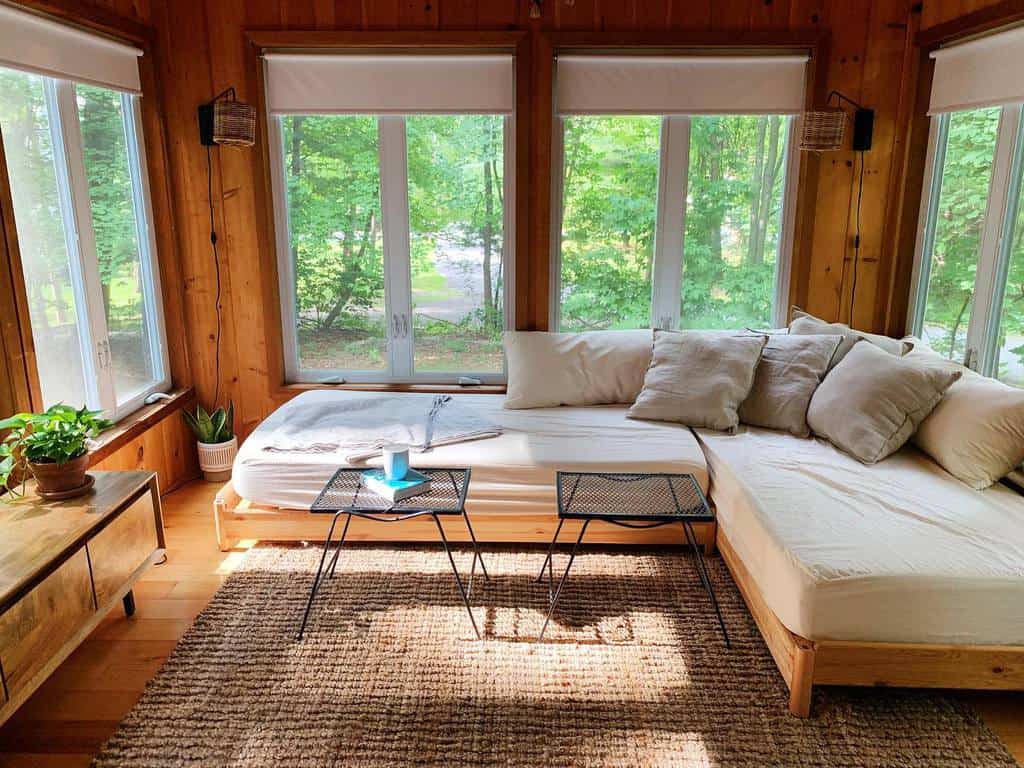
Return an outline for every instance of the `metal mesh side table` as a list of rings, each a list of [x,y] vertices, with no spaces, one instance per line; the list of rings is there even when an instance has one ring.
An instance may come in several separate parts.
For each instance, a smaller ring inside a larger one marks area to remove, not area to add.
[[[469,603],[476,566],[478,561],[485,579],[489,579],[469,518],[465,511],[465,502],[471,475],[470,468],[417,468],[417,471],[429,477],[432,483],[429,491],[394,503],[363,486],[361,477],[366,468],[345,468],[339,469],[325,486],[310,509],[312,514],[333,514],[317,572],[312,585],[297,639],[302,639],[316,595],[322,583],[331,543],[339,518],[344,514],[346,519],[338,544],[326,572],[332,579],[353,516],[380,522],[399,522],[423,516],[430,516],[436,525],[442,545],[451,566],[461,599],[465,606],[477,638],[481,637]],[[463,583],[438,516],[462,516],[472,541],[473,557],[467,584]]]
[[[592,521],[601,521],[628,528],[650,528],[680,523],[694,557],[698,575],[714,609],[727,647],[731,646],[707,567],[692,527],[693,523],[714,522],[715,518],[699,485],[692,474],[674,474],[567,472],[558,471],[556,478],[557,501],[559,522],[537,580],[542,582],[547,569],[549,589],[549,610],[538,639],[542,640],[588,526]],[[564,571],[555,589],[553,573],[553,554],[562,527],[566,519],[576,519],[583,522]]]

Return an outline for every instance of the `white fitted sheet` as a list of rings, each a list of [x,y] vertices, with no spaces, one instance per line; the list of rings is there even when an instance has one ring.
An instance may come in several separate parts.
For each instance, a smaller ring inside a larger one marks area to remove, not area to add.
[[[743,428],[734,436],[699,429],[698,436],[705,445],[719,524],[754,579],[769,607],[789,630],[811,640],[1024,645],[1024,497],[999,484],[980,492],[969,488],[910,446],[876,465],[866,467],[824,441],[753,428]]]
[[[471,511],[491,510],[512,513],[555,512],[555,470],[586,471],[634,471],[692,473],[706,491],[709,479],[703,453],[693,433],[683,425],[626,419],[627,406],[562,407],[524,410],[504,410],[502,396],[466,393],[454,396],[505,427],[500,437],[443,446],[423,454],[413,454],[412,466],[470,466],[473,471],[466,507]],[[271,432],[289,416],[289,412],[310,402],[386,396],[381,394],[346,391],[310,391],[296,397],[271,414],[243,443],[233,466],[233,484],[236,491],[250,502],[293,509],[307,509],[336,470],[347,463],[340,453],[276,453],[262,450]],[[379,458],[368,463],[379,466]]]

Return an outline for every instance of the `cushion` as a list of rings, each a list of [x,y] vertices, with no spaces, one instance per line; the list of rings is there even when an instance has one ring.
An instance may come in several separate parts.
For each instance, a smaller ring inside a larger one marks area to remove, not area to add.
[[[504,332],[504,343],[508,372],[507,396],[503,407],[513,409],[567,405],[624,404],[632,403],[640,392],[651,357],[652,330],[627,330],[623,331],[599,331],[579,333]]]
[[[826,334],[843,336],[829,368],[835,367],[846,355],[858,340],[863,339],[893,355],[901,356],[913,349],[913,344],[905,340],[898,340],[887,336],[869,333],[852,329],[844,323],[830,323],[807,313],[795,307],[789,329],[790,334],[802,335],[813,334],[819,335]]]
[[[826,438],[836,446],[866,464],[878,462],[902,447],[939,402],[945,392],[960,376],[960,372],[922,365],[918,362],[889,354],[873,344],[861,343],[854,345],[844,358],[826,377],[812,397],[806,420],[814,433]]]
[[[1006,476],[1024,461],[1024,391],[983,376],[944,358],[927,348],[921,347],[914,350],[908,357],[934,367],[962,373],[962,377],[950,387],[934,410],[921,424],[913,439],[914,443],[951,474],[974,489],[984,489]]]
[[[809,403],[826,372],[833,356],[843,337],[838,335],[770,335],[757,365],[751,392],[739,407],[739,419],[746,424],[787,431],[798,437],[809,437],[811,432],[806,420]]]
[[[654,350],[650,367],[645,377],[642,390],[627,415],[631,418],[678,422],[693,427],[706,427],[718,430],[734,430],[739,423],[738,408],[750,392],[756,367],[767,336],[709,331],[688,331],[676,332],[659,330],[654,332]]]

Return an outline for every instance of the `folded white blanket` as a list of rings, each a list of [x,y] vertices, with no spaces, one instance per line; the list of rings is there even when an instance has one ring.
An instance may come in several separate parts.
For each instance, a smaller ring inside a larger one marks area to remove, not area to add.
[[[379,454],[383,446],[394,443],[408,445],[411,450],[422,452],[434,446],[498,436],[502,433],[502,426],[482,417],[470,407],[445,395],[406,394],[390,397],[378,397],[327,403],[316,402],[292,410],[287,421],[275,429],[263,449],[274,452],[341,453],[347,463],[357,463]]]

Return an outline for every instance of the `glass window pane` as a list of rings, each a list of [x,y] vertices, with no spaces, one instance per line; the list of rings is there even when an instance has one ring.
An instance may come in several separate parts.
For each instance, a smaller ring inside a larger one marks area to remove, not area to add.
[[[501,334],[503,327],[503,163],[504,117],[495,115],[462,115],[458,116],[411,116],[406,119],[410,216],[411,276],[414,334],[414,370],[420,371],[500,373],[503,369]]]
[[[952,113],[948,118],[948,130],[942,167],[938,201],[935,212],[931,252],[923,255],[930,261],[922,337],[933,349],[952,359],[962,360],[965,353],[967,333],[971,316],[981,237],[985,216],[1000,115],[999,107]]]
[[[111,356],[111,367],[118,406],[132,399],[164,379],[159,347],[159,333],[149,319],[157,316],[147,302],[153,295],[152,287],[143,284],[150,280],[148,258],[144,267],[138,226],[147,214],[136,207],[122,99],[120,93],[96,87],[77,84],[76,95],[82,136],[84,160]]]
[[[82,347],[86,344],[87,322],[68,248],[64,223],[69,212],[63,211],[55,162],[51,117],[48,111],[43,78],[0,68],[0,127],[3,137],[39,376],[44,405],[60,402],[78,406],[88,402],[88,390],[84,382]]]
[[[578,116],[564,119],[564,165],[561,249],[560,330],[569,331],[650,327],[651,283],[657,196],[661,118],[646,116]]]
[[[782,225],[782,205],[785,186],[787,140],[790,118],[783,116],[698,116],[691,119],[680,325],[684,328],[713,329],[763,328],[770,326],[775,292],[776,264]]]
[[[1024,193],[1018,196],[1018,205],[1009,245],[1009,258],[1006,283],[1003,295],[998,329],[995,376],[1001,380],[1016,387],[1024,387]]]
[[[364,116],[290,116],[281,118],[291,254],[295,272],[295,297],[299,368],[306,370],[347,370],[384,371],[388,368],[380,198],[377,119]]]

